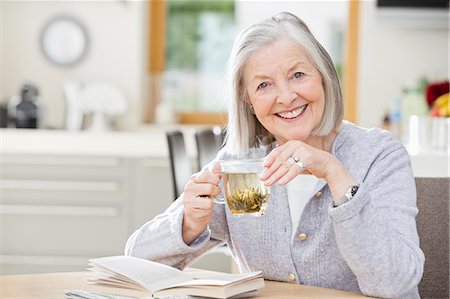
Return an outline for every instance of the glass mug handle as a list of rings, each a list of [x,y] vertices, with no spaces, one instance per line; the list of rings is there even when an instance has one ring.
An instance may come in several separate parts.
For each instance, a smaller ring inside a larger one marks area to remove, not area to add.
[[[212,199],[214,203],[219,204],[226,204],[226,202],[225,197],[221,198],[218,196],[202,195],[200,196],[203,197],[208,197]]]

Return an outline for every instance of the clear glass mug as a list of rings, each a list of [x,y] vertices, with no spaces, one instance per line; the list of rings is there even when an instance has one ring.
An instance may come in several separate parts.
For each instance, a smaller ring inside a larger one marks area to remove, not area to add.
[[[221,204],[227,204],[232,214],[236,216],[246,215],[259,216],[263,215],[267,208],[270,194],[270,188],[264,185],[260,178],[261,173],[264,169],[263,163],[263,159],[245,159],[241,160],[219,160],[222,171],[222,177],[224,198],[213,197],[214,202]]]

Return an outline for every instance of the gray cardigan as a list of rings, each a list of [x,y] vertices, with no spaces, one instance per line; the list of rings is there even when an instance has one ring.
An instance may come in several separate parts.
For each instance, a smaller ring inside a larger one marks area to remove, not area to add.
[[[404,147],[388,132],[378,129],[365,129],[346,121],[333,144],[332,152],[347,168],[361,185],[353,200],[336,208],[332,207],[332,195],[327,185],[308,201],[296,229],[296,235],[307,234],[301,238],[291,239],[291,223],[286,189],[275,184],[271,189],[270,201],[266,215],[259,217],[243,216],[236,219],[225,205],[216,205],[208,229],[189,246],[183,242],[181,232],[183,213],[182,196],[175,201],[165,212],[145,224],[130,237],[126,245],[125,254],[164,263],[182,269],[209,250],[226,242],[241,272],[261,270],[265,279],[296,283],[363,293],[370,296],[390,298],[419,298],[417,287],[422,277],[424,256],[420,248],[415,219],[417,213],[415,184],[409,157]],[[220,159],[231,158],[222,153]],[[260,150],[259,155],[264,156],[267,152]]]

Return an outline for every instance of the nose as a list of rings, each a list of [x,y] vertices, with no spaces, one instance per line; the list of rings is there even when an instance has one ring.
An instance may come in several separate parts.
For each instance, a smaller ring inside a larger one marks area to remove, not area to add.
[[[277,102],[284,105],[288,106],[294,101],[297,96],[297,95],[295,91],[289,83],[288,81],[283,81],[278,83],[278,89]]]

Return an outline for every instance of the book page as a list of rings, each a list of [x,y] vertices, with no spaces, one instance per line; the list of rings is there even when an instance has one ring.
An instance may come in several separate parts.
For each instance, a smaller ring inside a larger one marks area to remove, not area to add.
[[[139,285],[153,293],[160,289],[165,288],[180,283],[192,280],[191,277],[180,270],[166,265],[150,261],[129,256],[114,256],[112,257],[107,257],[89,260],[91,265],[97,268],[102,268],[126,277],[134,281]]]
[[[251,280],[238,281],[224,286],[210,285],[197,285],[199,286],[192,285],[182,286],[166,289],[159,291],[155,294],[156,296],[177,295],[186,295],[207,297],[218,298],[229,298],[238,295],[244,297],[247,295],[255,295],[258,289],[264,288],[265,284],[262,277],[257,276],[257,277],[248,278]]]
[[[261,277],[261,271],[257,272],[253,272],[240,274],[228,274],[213,276],[206,278],[196,279],[189,281],[183,282],[173,286],[173,287],[188,286],[224,286],[232,284],[237,282],[242,283],[246,281]]]

